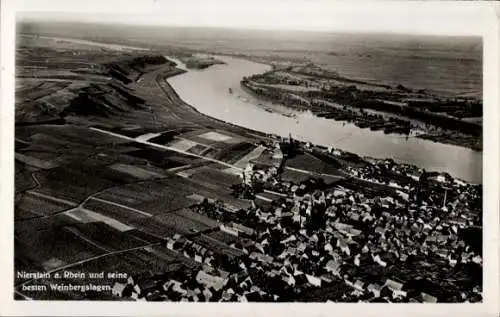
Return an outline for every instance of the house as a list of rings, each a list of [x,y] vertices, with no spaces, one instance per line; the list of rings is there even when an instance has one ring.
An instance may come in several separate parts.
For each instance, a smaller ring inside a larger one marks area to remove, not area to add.
[[[444,248],[440,248],[442,249],[438,249],[435,253],[442,258],[446,259],[448,258],[448,254],[449,254],[448,250]]]
[[[333,260],[329,260],[325,266],[326,271],[327,271],[334,275],[338,275],[340,274],[341,262],[339,261]]]
[[[426,234],[430,233],[433,229],[433,228],[430,224],[426,223],[424,223],[422,227],[422,232]]]
[[[262,244],[258,242],[254,244],[255,249],[256,249],[262,253],[265,253],[265,251]],[[254,253],[253,251],[252,253]]]
[[[220,230],[227,233],[237,237],[238,235],[238,230],[237,230],[234,228],[227,226],[223,225],[225,224],[220,224],[219,229],[220,227]]]
[[[361,296],[363,295],[363,291],[362,291],[358,289],[354,288],[352,292],[351,293],[352,296],[356,297],[356,298]]]
[[[387,230],[383,228],[379,226],[375,228],[374,232],[380,234],[380,235],[384,235],[386,231]]]
[[[354,258],[354,264],[359,267],[360,265],[360,259],[361,255],[359,254],[357,254]]]
[[[221,301],[231,301],[231,300],[235,294],[234,290],[231,287],[223,292],[221,297]]]
[[[332,283],[333,281],[329,276],[323,275],[319,278],[322,280],[322,281],[328,284]]]
[[[404,262],[408,259],[408,255],[403,253],[400,255],[400,261]]]
[[[223,277],[221,278],[228,280],[229,278],[229,274],[230,276],[229,272],[225,271],[221,269],[217,269],[218,275],[218,276]]]
[[[351,213],[349,216],[352,220],[357,221],[360,219],[360,215],[356,213]]]
[[[136,284],[136,280],[137,282],[140,277],[139,275],[129,275],[127,279],[127,284],[133,285]]]
[[[344,239],[338,239],[337,241],[337,245],[335,246],[339,247],[342,252],[349,256],[350,256],[350,249],[349,247]]]
[[[294,277],[295,281],[295,285],[298,286],[302,286],[308,284],[309,282],[305,274],[299,274],[295,276]]]
[[[239,287],[243,289],[249,289],[253,284],[253,282],[249,275],[248,277],[243,280],[243,281],[239,283]]]
[[[253,236],[255,234],[255,230],[251,228],[245,226],[237,223],[232,223],[232,227],[237,231],[249,236]]]
[[[204,265],[206,265],[210,266],[213,261],[215,260],[214,256],[211,255],[206,257],[205,258],[203,262]]]
[[[211,297],[212,299],[213,294],[208,288],[204,288],[202,292],[203,296],[205,297],[206,301],[210,301]]]
[[[137,292],[133,291],[131,294],[130,298],[131,296],[131,300],[132,299],[136,301],[139,300],[139,294]]]
[[[422,301],[425,303],[435,303],[437,302],[437,298],[436,297],[423,292],[421,293]]]
[[[324,247],[324,250],[328,252],[329,252],[333,251],[333,248],[331,244],[330,243],[326,243]]]
[[[355,289],[356,289],[362,292],[364,291],[364,283],[362,281],[358,280],[356,280],[353,285]]]
[[[333,155],[340,156],[342,155],[342,152],[340,150],[336,149],[335,149],[331,152]]]
[[[385,284],[383,285],[386,286],[393,292],[393,297],[406,297],[407,293],[407,292],[402,290],[403,288],[403,283],[391,279],[387,279]]]
[[[475,264],[480,264],[482,263],[482,259],[480,255],[477,255],[472,258],[472,262],[477,263]]]
[[[285,274],[281,274],[281,279],[286,283],[291,286],[294,286],[296,282],[295,281],[294,277],[291,275]]]
[[[213,287],[215,290],[219,290],[223,288],[223,286],[227,283],[227,279],[224,278],[219,276],[212,275],[207,273],[203,270],[201,270],[197,273],[196,277],[196,281],[201,284],[209,288],[209,287]]]
[[[287,243],[296,241],[298,239],[294,236],[296,235],[291,234],[293,235],[291,235],[287,238],[281,241],[281,243],[286,245]]]
[[[403,286],[403,284],[397,281],[391,279],[387,279],[384,285],[385,286],[392,290],[402,290]]]
[[[284,250],[279,256],[278,254],[278,259],[285,260],[289,257],[290,254],[286,251],[288,250]]]
[[[200,300],[198,296],[199,295],[194,294],[190,294],[189,297],[190,301],[197,302],[201,301]]]
[[[385,267],[387,266],[387,263],[381,259],[379,255],[378,254],[375,256],[372,255],[372,257],[373,261],[380,265],[380,266]]]
[[[172,291],[173,291],[183,296],[187,294],[187,290],[182,287],[182,283],[174,280],[173,282],[172,280]]]
[[[342,197],[346,196],[346,191],[338,189],[334,189],[333,194],[333,195],[336,199],[338,197]]]
[[[198,262],[199,263],[203,263],[203,259],[201,255],[197,254],[195,254],[194,261]]]
[[[300,253],[304,252],[307,247],[307,245],[305,243],[301,242],[297,247],[297,251],[301,252]]]
[[[446,182],[446,176],[445,174],[441,174],[436,177],[436,181],[443,183]]]
[[[350,278],[346,273],[344,276],[344,280],[345,284],[351,287],[354,287],[354,283],[350,280]]]
[[[254,285],[252,287],[251,285],[250,292],[260,292],[261,290],[258,286]]]
[[[248,300],[245,294],[241,295],[238,294],[237,296],[238,300],[238,302],[248,302]]]
[[[151,302],[158,301],[156,302],[164,301],[166,298],[166,296],[162,294],[158,291],[152,292],[154,293],[149,294],[145,297],[147,301],[153,301]]]
[[[367,290],[372,293],[376,297],[380,297],[382,286],[378,285],[380,284],[373,283],[368,285]]]
[[[255,252],[252,252],[250,255],[250,259],[255,260],[262,262],[267,263],[269,264],[273,262],[273,258],[270,256],[263,254]]]
[[[321,287],[321,283],[322,283],[321,279],[311,275],[307,274],[306,275],[306,276],[308,283],[316,287]]]
[[[248,302],[262,302],[263,300],[263,298],[260,292],[255,291],[253,292],[252,292],[245,294],[245,296]]]
[[[144,297],[148,292],[154,288],[155,288],[156,284],[151,278],[141,278],[133,285],[133,289],[139,296],[140,297]]]
[[[166,245],[168,249],[172,250],[174,249],[174,245],[175,241],[173,239],[169,238],[167,242],[167,245]]]
[[[112,292],[113,295],[116,296],[120,297],[124,297],[123,294],[126,288],[127,284],[123,284],[123,283],[116,282],[113,287]]]

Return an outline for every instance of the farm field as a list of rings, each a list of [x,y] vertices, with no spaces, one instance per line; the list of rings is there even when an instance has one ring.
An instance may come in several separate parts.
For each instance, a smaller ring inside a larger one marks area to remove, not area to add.
[[[234,195],[232,186],[242,183],[241,173],[247,164],[269,154],[265,145],[268,137],[203,115],[181,100],[164,79],[180,72],[172,64],[159,58],[148,64],[138,52],[125,50],[119,53],[104,47],[93,48],[89,45],[30,38],[24,40],[17,52],[18,71],[16,85],[15,165],[15,270],[54,272],[66,270],[85,272],[123,272],[131,275],[198,270],[200,264],[180,253],[166,248],[168,238],[181,235],[220,256],[241,257],[245,253],[229,245],[246,245],[248,241],[220,230],[220,222],[190,208],[204,201],[219,202],[229,212],[252,208],[252,201]],[[42,293],[20,291],[21,287],[35,282],[17,278],[14,284],[19,293],[34,299],[116,299],[109,293],[56,292]],[[287,166],[300,166],[307,162],[310,169],[304,172],[285,170],[286,174],[308,178],[315,173],[332,173],[321,160],[313,157],[299,156],[291,159]],[[271,200],[278,198],[275,194],[262,193],[262,197]],[[93,282],[110,285],[117,281],[106,279]],[[70,278],[65,282],[78,284],[83,282]],[[41,280],[39,284],[48,284],[49,280]]]
[[[179,234],[188,236],[219,231],[217,221],[187,208],[198,202],[189,197],[196,193],[236,205],[243,203],[230,196],[229,185],[240,181],[237,176],[226,173],[227,166],[202,158],[207,154],[233,163],[252,149],[252,143],[237,133],[242,130],[234,126],[230,132],[224,124],[204,116],[166,93],[156,81],[157,75],[173,69],[170,63],[126,70],[131,82],[125,84],[105,70],[109,62],[135,57],[131,52],[116,53],[105,48],[96,49],[83,45],[54,42],[46,39],[25,39],[18,51],[18,64],[16,101],[15,182],[15,270],[55,272],[62,270],[90,272],[111,271],[135,274],[195,269],[199,264],[179,253],[169,250],[163,245],[166,238]],[[41,293],[26,291],[24,295],[34,299],[114,299],[110,293],[55,292]],[[223,248],[235,253],[228,245],[206,235],[202,240],[209,248]],[[195,171],[190,179],[175,175],[178,168]],[[34,281],[16,279],[15,284],[33,285]],[[67,283],[82,284],[80,279],[66,279]],[[92,281],[112,285],[115,280]],[[50,280],[42,280],[35,283],[49,285]],[[54,50],[50,44],[57,44],[60,49]],[[72,54],[77,49],[81,54]]]
[[[317,158],[309,153],[304,153],[296,156],[292,158],[288,159],[286,164],[288,168],[289,167],[299,169],[304,169],[304,167],[307,167],[307,170],[311,172],[325,174],[336,175],[340,175],[338,168],[333,167],[332,165],[325,162]]]

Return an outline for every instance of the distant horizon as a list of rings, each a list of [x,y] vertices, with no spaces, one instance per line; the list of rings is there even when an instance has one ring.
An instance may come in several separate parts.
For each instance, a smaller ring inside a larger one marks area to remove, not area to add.
[[[38,19],[34,17],[20,17],[16,16],[16,25],[23,24],[40,24],[51,25],[64,24],[94,26],[103,25],[113,27],[127,27],[150,28],[183,29],[196,29],[213,30],[254,32],[259,33],[270,32],[284,34],[292,32],[324,34],[332,35],[381,36],[406,37],[418,38],[418,37],[441,38],[454,38],[481,39],[482,35],[466,34],[442,34],[420,33],[405,33],[396,31],[360,31],[338,30],[324,30],[298,29],[248,28],[241,26],[205,26],[187,25],[153,24],[139,24],[123,22],[113,22],[101,21],[97,22],[83,21],[78,21],[67,19]]]
[[[454,36],[482,36],[488,24],[494,17],[483,3],[468,2],[400,1],[358,1],[347,3],[343,1],[309,0],[255,0],[251,2],[239,0],[185,0],[181,1],[167,0],[147,0],[141,1],[129,0],[125,3],[117,0],[89,0],[84,3],[50,0],[39,1],[31,0],[25,0],[14,3],[18,20],[57,23],[86,23],[110,25],[143,26],[160,26],[184,28],[204,28],[273,31],[293,31],[343,33],[408,34]]]

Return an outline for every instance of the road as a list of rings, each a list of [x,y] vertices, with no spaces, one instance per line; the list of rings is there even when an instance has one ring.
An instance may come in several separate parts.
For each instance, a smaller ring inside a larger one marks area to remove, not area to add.
[[[147,141],[139,139],[126,136],[116,133],[94,127],[90,127],[89,129],[105,134],[131,141],[151,146],[157,148],[165,150],[173,151],[178,153],[202,159],[208,161],[217,163],[228,167],[237,169],[238,170],[243,171],[243,169],[234,165],[212,158],[206,157],[185,151],[171,147],[154,143]]]
[[[29,190],[31,191],[27,191],[26,194],[30,194],[38,197],[43,198],[67,205],[75,207],[79,205],[78,204],[74,202],[69,201],[64,199],[58,198],[48,195],[33,191]]]
[[[154,216],[151,214],[146,212],[127,206],[117,203],[106,200],[92,196],[93,197],[89,197],[89,199],[101,202],[106,204],[113,205],[126,210],[131,211],[135,213],[138,213],[144,216],[150,217]]]

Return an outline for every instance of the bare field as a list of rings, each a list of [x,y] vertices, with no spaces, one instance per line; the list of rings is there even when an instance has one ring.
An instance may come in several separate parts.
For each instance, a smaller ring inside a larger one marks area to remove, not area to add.
[[[206,235],[214,239],[222,242],[228,245],[237,241],[239,239],[235,236],[230,234],[220,230],[207,234]]]
[[[151,179],[160,178],[164,177],[164,175],[150,171],[138,166],[134,166],[129,164],[116,163],[108,167],[110,168],[117,171],[128,174],[138,179],[145,180]]]
[[[28,234],[20,234],[16,235],[18,243],[16,246],[15,255],[19,254],[22,257],[24,257],[35,263],[49,263],[54,258],[65,263],[70,263],[75,262],[99,255],[106,251],[82,239],[66,230],[65,227],[58,227],[50,230],[38,231],[31,230]]]
[[[294,157],[287,160],[286,165],[288,167],[306,170],[311,172],[318,173],[330,174],[334,175],[338,175],[338,169],[333,167],[332,165],[325,162],[319,159],[308,153],[303,153],[305,154],[300,154]]]
[[[203,234],[201,236],[193,238],[193,240],[218,254],[223,254],[227,255],[231,257],[238,257],[244,255],[245,253],[234,248],[233,248],[226,244],[209,236]]]
[[[32,176],[28,166],[17,161],[15,163],[15,190],[16,194],[23,192],[27,190],[35,188],[37,185],[35,181]]]
[[[213,228],[218,227],[218,222],[215,220],[204,215],[197,213],[185,208],[185,209],[180,210],[173,212],[176,214],[181,216],[192,220],[202,224],[208,227]]]
[[[216,221],[194,213],[188,210],[183,209],[172,212],[165,210],[154,215],[152,214],[149,216],[143,214],[137,209],[120,207],[101,202],[101,201],[90,200],[85,204],[85,208],[92,210],[114,219],[122,223],[154,236],[162,237],[172,235],[176,233],[187,234],[192,233],[193,229],[197,231],[201,231],[216,227],[217,225]],[[151,209],[143,209],[145,210],[152,211]]]
[[[98,197],[112,202],[118,204],[144,211],[147,211],[152,214],[160,214],[186,207],[193,203],[185,197],[193,192],[187,188],[177,187],[170,181],[150,181],[122,186],[113,188],[102,193]]]
[[[152,221],[160,223],[166,227],[171,228],[172,232],[183,234],[188,234],[199,231],[203,231],[212,228],[208,226],[201,222],[185,217],[179,215],[174,213],[169,213],[171,214],[167,214],[156,216],[153,220],[148,220],[144,219],[143,222],[150,222]]]
[[[71,217],[80,222],[87,224],[87,223],[100,222],[105,224],[121,232],[129,231],[135,229],[127,225],[114,219],[92,211],[87,209],[78,208],[67,212],[65,214]]]
[[[74,226],[65,228],[70,233],[88,243],[108,252],[127,249],[137,247],[145,244],[145,242],[127,234],[127,232],[121,232],[102,222],[93,222],[89,223],[75,224]]]
[[[65,167],[57,168],[36,173],[37,178],[41,184],[41,188],[36,191],[42,194],[60,199],[67,200],[74,203],[81,202],[89,196],[102,190],[120,184],[115,180],[113,180],[102,178],[96,174],[89,174],[73,169],[74,167],[63,166]]]
[[[187,171],[191,178],[199,182],[205,183],[209,187],[215,190],[229,191],[231,185],[237,184],[241,183],[241,178],[236,175],[228,173],[220,169],[206,166],[202,166],[193,170]]]
[[[37,215],[48,216],[52,214],[63,210],[68,209],[68,205],[66,204],[43,197],[35,196],[29,193],[26,193],[21,196],[19,200],[16,199],[15,210],[15,215],[26,213],[33,213]]]
[[[140,158],[148,160],[152,164],[160,168],[166,169],[173,168],[192,163],[194,160],[194,158],[186,155],[183,155],[173,151],[164,150],[160,150],[152,148],[146,148],[130,152],[127,154],[135,157]]]

